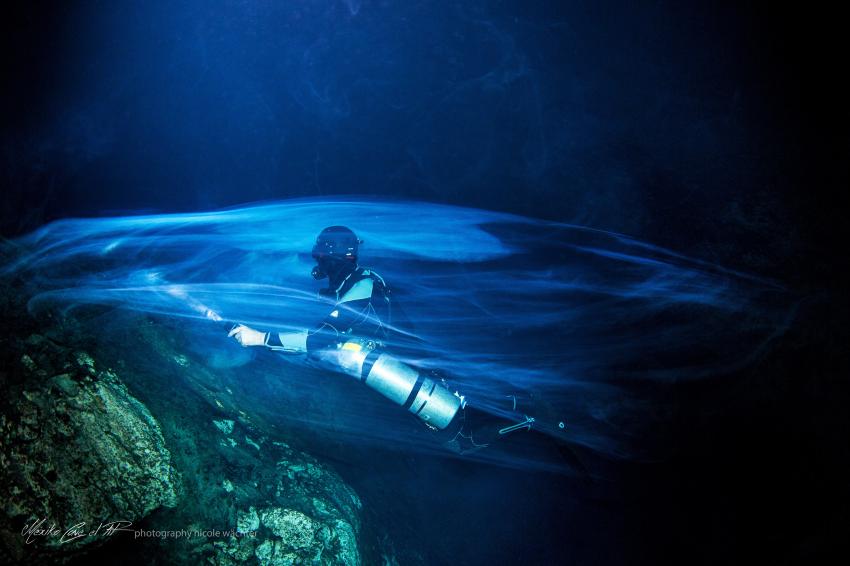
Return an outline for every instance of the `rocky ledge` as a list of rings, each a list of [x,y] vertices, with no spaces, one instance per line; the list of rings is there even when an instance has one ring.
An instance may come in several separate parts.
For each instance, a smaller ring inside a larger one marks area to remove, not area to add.
[[[179,481],[171,464],[171,456],[157,422],[145,406],[130,394],[114,372],[97,368],[93,359],[83,351],[71,352],[41,335],[33,334],[25,342],[27,350],[16,359],[16,378],[9,384],[0,421],[0,483],[6,491],[0,516],[0,532],[5,547],[14,560],[31,560],[35,557],[64,559],[107,540],[92,531],[99,525],[120,521],[138,521],[160,506],[177,505]],[[75,525],[83,526],[68,534]]]
[[[331,468],[295,447],[286,433],[253,408],[256,391],[235,395],[236,378],[209,366],[203,357],[188,355],[189,349],[172,326],[141,316],[97,309],[91,316],[42,315],[36,320],[26,311],[21,292],[0,283],[0,313],[11,331],[0,338],[0,563],[85,563],[102,560],[132,564],[305,564],[357,566],[364,562],[360,547],[362,505],[356,493]],[[126,532],[108,533],[109,526],[126,527]]]

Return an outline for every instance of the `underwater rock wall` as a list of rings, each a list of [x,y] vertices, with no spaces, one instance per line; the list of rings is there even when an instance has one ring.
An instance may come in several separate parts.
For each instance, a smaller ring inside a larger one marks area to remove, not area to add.
[[[146,407],[130,394],[113,371],[98,369],[94,360],[84,351],[72,352],[39,334],[32,334],[23,343],[25,349],[10,370],[20,373],[16,384],[11,384],[0,417],[0,482],[6,491],[0,525],[4,545],[14,560],[31,560],[37,556],[68,557],[84,549],[103,543],[106,539],[90,532],[101,523],[139,520],[160,506],[170,507],[177,504],[179,481],[171,464],[171,457],[158,424]],[[67,530],[80,523],[86,526],[68,535]]]
[[[360,549],[362,503],[356,493],[332,469],[291,445],[284,433],[252,410],[251,395],[230,389],[227,372],[212,370],[199,357],[188,356],[179,332],[160,321],[125,313],[97,310],[76,315],[53,313],[35,318],[25,311],[25,292],[0,283],[0,311],[16,331],[2,340],[0,384],[6,392],[0,400],[0,563],[61,562],[86,563],[96,558],[132,564],[164,561],[170,564],[311,564],[357,566],[364,562]],[[113,522],[127,530],[106,535],[95,527]]]
[[[219,529],[227,532],[220,536],[199,536],[137,541],[136,547],[148,545],[146,552],[167,555],[171,561],[188,564],[314,564],[355,566],[364,562],[359,549],[362,504],[357,494],[328,466],[288,443],[286,432],[260,414],[256,390],[244,384],[252,379],[251,372],[210,369],[202,357],[192,354],[187,347],[184,327],[124,312],[109,324],[114,340],[100,348],[101,357],[115,361],[131,388],[135,389],[159,419],[168,445],[173,447],[175,466],[181,471],[186,498],[179,507],[153,516],[142,528],[163,531]],[[135,344],[131,350],[119,347],[129,343]]]
[[[359,511],[362,505],[356,494],[334,473],[306,454],[297,452],[282,442],[275,442],[274,447],[278,460],[275,467],[278,473],[276,480],[263,486],[257,494],[252,494],[250,487],[260,488],[259,482],[248,482],[249,488],[234,486],[230,480],[223,480],[223,489],[233,495],[229,498],[236,513],[236,535],[224,540],[211,543],[214,550],[208,561],[219,565],[240,564],[254,557],[260,564],[337,564],[347,566],[358,566],[361,562],[357,541],[360,530]],[[253,500],[259,506],[250,505]]]

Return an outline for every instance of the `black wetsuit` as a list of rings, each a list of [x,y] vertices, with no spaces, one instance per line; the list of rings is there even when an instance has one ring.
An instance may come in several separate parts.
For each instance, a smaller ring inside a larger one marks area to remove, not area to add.
[[[400,340],[392,326],[393,306],[388,286],[380,275],[369,269],[355,266],[334,280],[321,294],[336,300],[333,309],[306,337],[306,352],[312,357],[320,358],[322,352],[334,349],[351,338],[355,338],[370,341],[372,350],[364,364],[363,376],[367,375],[371,365],[382,351],[395,355],[400,355],[395,351],[405,340]],[[517,411],[516,397],[506,397],[506,406],[512,398],[517,419],[513,420],[493,415],[469,405],[464,401],[452,420],[441,431],[429,425],[434,431],[435,440],[453,452],[464,454],[476,451],[486,447],[503,435],[500,431],[517,424],[525,417]],[[450,379],[439,371],[428,371],[417,368],[428,378],[454,392]],[[272,334],[267,346],[281,350],[280,337],[284,335]],[[403,408],[409,408],[418,389],[414,389]]]
[[[381,276],[369,269],[357,267],[334,288],[325,290],[325,294],[336,299],[335,307],[307,337],[307,349],[309,354],[336,344],[347,335],[356,336],[360,338],[382,342],[387,338],[392,317],[392,313],[389,290]]]

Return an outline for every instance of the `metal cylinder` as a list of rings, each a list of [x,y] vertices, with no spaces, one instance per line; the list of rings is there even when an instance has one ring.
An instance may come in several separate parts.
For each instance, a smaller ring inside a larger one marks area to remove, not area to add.
[[[376,350],[373,343],[361,339],[351,338],[336,349],[323,351],[319,356],[324,362],[334,366],[345,373],[361,380],[368,386],[396,403],[405,407],[429,425],[439,429],[446,428],[461,407],[461,398],[450,392],[442,382],[429,378],[410,366],[387,353]]]

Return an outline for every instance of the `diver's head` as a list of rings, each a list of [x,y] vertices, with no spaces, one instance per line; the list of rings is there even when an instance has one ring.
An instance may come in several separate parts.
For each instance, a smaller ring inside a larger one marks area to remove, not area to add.
[[[350,228],[342,226],[332,226],[324,229],[318,236],[311,255],[317,264],[312,271],[313,277],[318,280],[327,277],[331,285],[337,285],[357,267],[358,247],[361,242]]]

